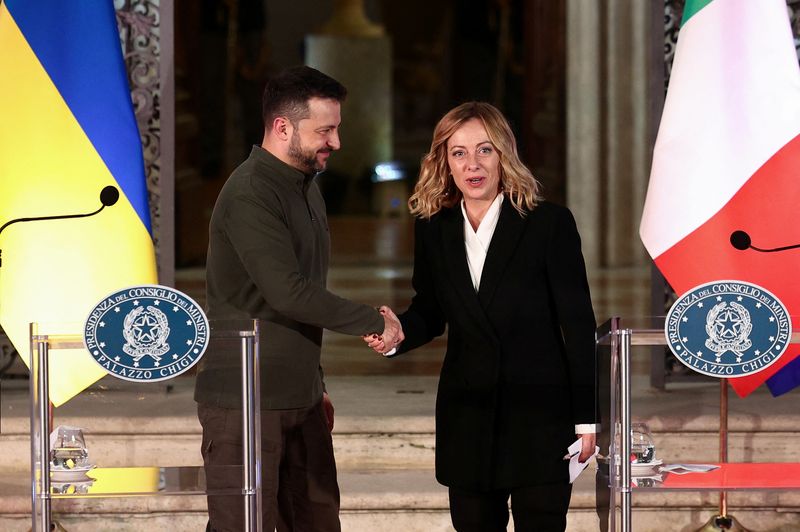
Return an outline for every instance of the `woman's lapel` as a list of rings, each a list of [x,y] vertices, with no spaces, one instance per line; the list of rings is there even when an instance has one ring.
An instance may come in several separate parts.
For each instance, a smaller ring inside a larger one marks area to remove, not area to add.
[[[486,331],[494,335],[493,331],[478,297],[473,285],[468,266],[464,241],[464,222],[461,208],[457,206],[443,213],[441,221],[442,251],[444,255],[446,268],[451,281],[463,302],[465,312],[472,316],[473,321],[484,326]]]
[[[501,206],[500,216],[491,241],[482,272],[478,295],[482,308],[487,309],[501,280],[508,264],[513,258],[526,224],[527,218],[521,216],[515,208],[507,196]]]

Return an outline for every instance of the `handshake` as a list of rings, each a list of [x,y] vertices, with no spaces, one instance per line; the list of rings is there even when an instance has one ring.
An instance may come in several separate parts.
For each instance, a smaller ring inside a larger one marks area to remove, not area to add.
[[[381,354],[385,355],[398,347],[400,343],[405,339],[400,322],[394,312],[388,306],[381,306],[379,310],[383,316],[385,324],[384,329],[382,334],[375,333],[366,335],[362,337],[369,347]]]

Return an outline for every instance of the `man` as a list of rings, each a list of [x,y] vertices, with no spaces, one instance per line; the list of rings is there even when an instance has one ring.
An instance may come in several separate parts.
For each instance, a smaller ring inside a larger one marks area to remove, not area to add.
[[[340,298],[325,289],[330,245],[324,201],[313,177],[325,169],[331,152],[339,149],[340,106],[347,90],[333,79],[307,66],[287,70],[267,82],[263,98],[264,138],[261,146],[254,146],[248,159],[232,173],[219,195],[211,219],[207,271],[208,316],[212,319],[262,319],[260,346],[261,367],[263,531],[339,531],[339,495],[330,431],[333,426],[333,408],[324,388],[320,354],[323,328],[352,335],[379,334],[394,344],[403,337],[398,322],[371,307]],[[242,463],[240,370],[235,349],[214,348],[212,344],[198,371],[195,396],[203,432],[202,450],[209,488],[241,486],[241,471],[223,474],[218,466]],[[231,496],[209,496],[209,529],[219,532],[239,532],[244,529],[242,497]]]

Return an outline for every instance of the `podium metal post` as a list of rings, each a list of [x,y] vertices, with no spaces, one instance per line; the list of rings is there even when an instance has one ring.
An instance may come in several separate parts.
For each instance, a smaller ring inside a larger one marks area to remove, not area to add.
[[[37,432],[36,437],[31,439],[31,479],[33,511],[32,516],[32,532],[49,532],[51,519],[50,472],[49,447],[50,424],[49,407],[49,347],[47,339],[37,339],[31,343],[31,347],[36,346],[36,359],[31,361],[35,366],[30,384],[31,394],[37,399],[32,403],[31,420]],[[34,333],[30,337],[35,338]]]
[[[245,527],[246,532],[262,532],[262,519],[259,511],[260,481],[260,464],[261,460],[260,445],[260,416],[256,414],[256,398],[260,397],[258,391],[259,381],[257,348],[258,329],[256,326],[256,334],[241,338],[243,406],[243,478],[244,517]]]
[[[724,378],[720,380],[720,405],[719,450],[719,455],[720,463],[727,463],[728,459],[728,381]],[[720,516],[727,516],[727,492],[721,490],[720,495]]]
[[[623,328],[619,332],[620,342],[620,382],[621,386],[620,403],[621,422],[620,433],[621,447],[620,452],[621,492],[621,532],[632,532],[631,465],[630,459],[631,451],[631,397],[630,364],[631,331]]]

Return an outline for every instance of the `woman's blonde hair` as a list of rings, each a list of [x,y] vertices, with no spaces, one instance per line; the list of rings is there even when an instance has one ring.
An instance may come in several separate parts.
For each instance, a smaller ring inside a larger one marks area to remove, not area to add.
[[[411,214],[428,219],[442,209],[455,206],[461,199],[462,195],[456,186],[450,173],[447,158],[447,142],[457,129],[470,120],[475,119],[480,120],[488,134],[489,140],[499,155],[499,172],[500,186],[514,207],[523,215],[526,209],[531,211],[541,199],[540,192],[541,186],[529,170],[519,159],[514,135],[506,119],[498,109],[486,102],[467,102],[449,111],[436,125],[430,150],[423,158],[419,178],[408,204]]]

